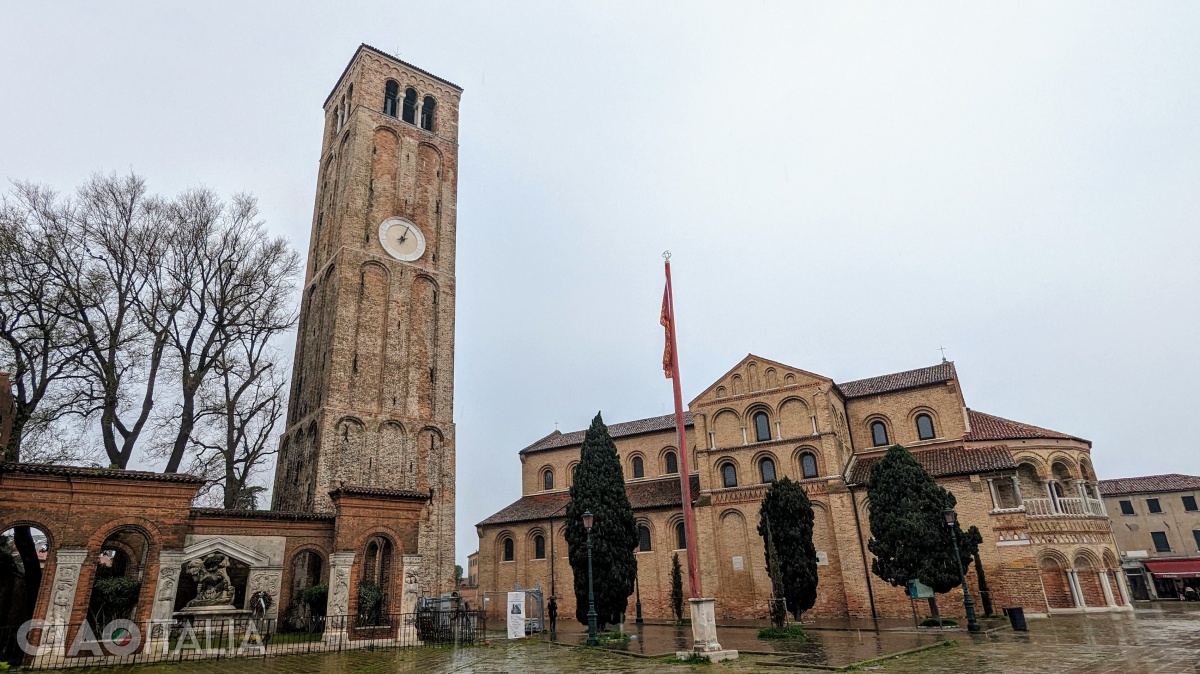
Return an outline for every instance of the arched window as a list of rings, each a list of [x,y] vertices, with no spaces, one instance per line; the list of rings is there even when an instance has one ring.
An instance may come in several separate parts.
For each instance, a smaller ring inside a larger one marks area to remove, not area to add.
[[[430,96],[426,96],[423,100],[421,111],[421,116],[420,127],[425,130],[434,131],[436,100]]]
[[[417,91],[411,88],[407,88],[405,94],[402,111],[402,121],[414,124],[416,123]]]
[[[723,486],[727,488],[737,486],[737,478],[736,467],[731,463],[724,463],[721,469],[722,473]]]
[[[881,421],[875,421],[870,426],[872,437],[873,445],[877,447],[888,445],[888,436],[885,424]]]
[[[756,438],[757,442],[770,441],[771,435],[769,421],[767,414],[763,412],[759,412],[754,415]]]
[[[375,583],[386,592],[390,586],[390,576],[392,564],[392,545],[389,539],[378,535],[372,537],[368,542],[365,549],[363,568],[363,578]]]
[[[675,474],[679,472],[677,458],[675,452],[668,452],[664,455],[665,471],[666,474]]]
[[[644,477],[644,463],[642,458],[638,456],[634,456],[631,461],[632,471],[633,478],[640,478]]]
[[[763,458],[759,464],[761,477],[763,483],[769,483],[775,481],[776,477],[775,462],[770,458]]]
[[[676,549],[684,549],[687,547],[685,530],[683,522],[678,522],[675,527],[676,539],[677,544]]]
[[[344,117],[348,120],[353,107],[353,83],[348,86],[346,97],[344,98],[345,113]]]
[[[652,545],[650,531],[646,525],[638,525],[639,547],[639,552],[647,552],[652,551]]]
[[[814,455],[810,453],[805,453],[801,455],[801,465],[803,478],[814,478],[818,476],[818,471],[816,459]]]
[[[388,80],[385,86],[385,96],[383,108],[384,114],[393,117],[397,117],[398,97],[398,83],[392,80]]]
[[[927,440],[935,438],[934,426],[931,417],[927,414],[921,413],[916,418],[916,423],[919,440]]]
[[[569,487],[573,486],[575,479],[575,473],[578,467],[578,463],[573,463],[567,466],[567,482],[566,486]]]
[[[534,555],[535,559],[545,559],[546,555],[545,546],[545,537],[539,534],[535,536],[534,541],[535,554]]]
[[[552,490],[554,487],[554,474],[552,469],[545,469],[542,475],[543,481],[543,490]]]
[[[510,538],[505,538],[503,541],[503,561],[509,562],[514,560],[515,553],[514,552],[514,541]]]

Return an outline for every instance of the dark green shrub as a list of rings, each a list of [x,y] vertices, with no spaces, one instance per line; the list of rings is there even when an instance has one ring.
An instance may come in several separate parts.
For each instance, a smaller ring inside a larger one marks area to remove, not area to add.
[[[782,627],[771,626],[760,630],[757,637],[761,639],[806,641],[806,634],[800,625],[793,625]]]

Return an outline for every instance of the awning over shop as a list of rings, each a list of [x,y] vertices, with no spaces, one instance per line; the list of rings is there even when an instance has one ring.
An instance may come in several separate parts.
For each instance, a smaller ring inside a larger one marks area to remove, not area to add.
[[[1161,560],[1144,562],[1146,569],[1157,578],[1200,578],[1200,559],[1186,559],[1184,560]]]

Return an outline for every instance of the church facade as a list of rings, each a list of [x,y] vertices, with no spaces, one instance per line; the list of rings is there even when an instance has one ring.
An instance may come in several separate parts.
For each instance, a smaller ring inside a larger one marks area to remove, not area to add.
[[[751,354],[692,400],[685,418],[690,464],[689,486],[695,514],[702,594],[717,597],[718,619],[765,618],[772,588],[766,572],[764,545],[757,531],[759,504],[771,481],[784,475],[801,482],[813,503],[819,582],[814,615],[826,617],[906,617],[913,611],[905,593],[870,573],[869,516],[864,487],[872,465],[893,444],[905,445],[940,484],[955,494],[961,527],[978,526],[984,540],[980,552],[994,608],[1021,606],[1028,614],[1130,609],[1129,594],[1090,459],[1090,441],[969,409],[953,363],[945,362],[929,367],[844,383]],[[554,432],[519,451],[524,492],[520,499],[479,523],[478,585],[487,591],[540,586],[559,597],[560,613],[573,616],[575,601],[564,533],[565,507],[584,432]],[[641,608],[646,618],[668,618],[672,555],[685,564],[677,435],[672,414],[608,426],[625,469],[627,491],[638,523],[640,543],[636,552]],[[939,602],[945,614],[962,613],[961,590],[955,590]],[[967,580],[981,606],[973,572]],[[631,617],[637,597],[630,597]]]

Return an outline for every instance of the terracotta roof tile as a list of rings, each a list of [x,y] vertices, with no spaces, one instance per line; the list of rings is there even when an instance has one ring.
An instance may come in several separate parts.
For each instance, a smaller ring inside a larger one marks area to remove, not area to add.
[[[333,513],[324,513],[260,510],[209,508],[192,508],[190,514],[194,518],[223,518],[227,517],[278,520],[334,520],[337,516]]]
[[[432,495],[428,492],[390,489],[348,485],[342,485],[328,492],[331,497],[342,494],[350,495],[373,496],[377,496],[389,498],[399,498],[410,499],[429,500]]]
[[[952,362],[943,362],[938,365],[901,372],[836,384],[846,398],[856,398],[930,385],[943,383],[955,379],[955,370]]]
[[[972,431],[964,436],[965,441],[1025,439],[1044,438],[1077,440],[1083,442],[1088,442],[1087,440],[1055,431],[971,410],[967,410]]]
[[[1016,470],[1016,465],[1010,452],[1003,445],[967,448],[956,444],[955,446],[927,449],[919,449],[913,452],[914,457],[934,477],[976,474],[1001,470]],[[866,485],[871,469],[882,456],[874,456],[856,460],[850,471],[847,483],[857,485]]]
[[[0,473],[17,473],[51,475],[88,478],[86,477],[113,479],[203,484],[204,479],[187,473],[165,473],[142,471],[42,464],[33,464],[4,462],[0,464]]]
[[[616,423],[608,425],[609,435],[614,439],[646,433],[661,431],[675,428],[675,419],[674,414],[665,415],[626,422]],[[521,450],[520,455],[550,449],[582,444],[586,430],[581,430],[564,433],[557,430]],[[684,416],[686,428],[692,426],[693,422],[691,413],[685,411]]]
[[[477,526],[503,524],[548,519],[553,516],[562,516],[570,497],[567,491],[527,495],[482,521]],[[634,510],[680,506],[681,500],[678,478],[673,475],[662,478],[626,483],[626,492]],[[690,488],[693,501],[698,497],[700,489],[698,475],[691,475]]]
[[[1200,490],[1200,477],[1181,474],[1165,474],[1159,475],[1102,480],[1097,483],[1102,496],[1112,496],[1129,494],[1180,491],[1187,491]]]

